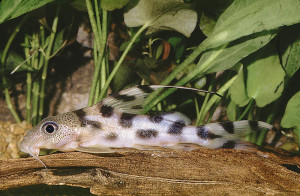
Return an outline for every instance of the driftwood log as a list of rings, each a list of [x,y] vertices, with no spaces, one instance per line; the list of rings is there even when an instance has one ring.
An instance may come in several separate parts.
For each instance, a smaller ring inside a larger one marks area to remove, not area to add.
[[[256,154],[233,150],[213,150],[202,148],[190,152],[169,150],[149,151],[127,150],[124,152],[112,154],[92,154],[76,152],[68,153],[58,153],[39,157],[47,165],[48,169],[45,169],[40,162],[32,158],[9,159],[0,161],[0,190],[6,190],[15,187],[20,187],[30,185],[44,184],[51,185],[65,185],[90,188],[91,193],[99,195],[104,194],[114,195],[119,194],[150,195],[154,194],[175,195],[195,195],[204,194],[223,195],[227,194],[234,195],[243,194],[241,195],[283,194],[296,195],[300,194],[300,160],[299,156],[287,154],[280,151],[276,153],[268,152],[262,152],[269,155],[267,159]]]

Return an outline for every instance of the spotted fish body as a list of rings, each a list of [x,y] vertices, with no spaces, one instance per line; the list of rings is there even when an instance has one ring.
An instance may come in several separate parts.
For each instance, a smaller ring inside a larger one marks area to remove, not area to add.
[[[21,146],[21,151],[37,157],[41,148],[52,149],[56,149],[62,151],[79,151],[95,153],[108,153],[117,151],[120,148],[134,148],[142,150],[154,149],[157,147],[191,149],[187,144],[193,144],[210,148],[233,148],[247,150],[247,146],[240,142],[243,136],[252,131],[258,131],[262,129],[270,129],[273,127],[266,123],[258,121],[248,121],[246,120],[233,122],[213,123],[201,126],[194,126],[190,125],[190,120],[184,115],[178,112],[174,112],[152,115],[142,115],[143,108],[142,106],[145,99],[150,93],[159,88],[164,87],[159,85],[153,85],[149,86],[140,86],[127,89],[106,98],[97,104],[92,106],[55,116],[45,118],[26,135],[23,140]]]

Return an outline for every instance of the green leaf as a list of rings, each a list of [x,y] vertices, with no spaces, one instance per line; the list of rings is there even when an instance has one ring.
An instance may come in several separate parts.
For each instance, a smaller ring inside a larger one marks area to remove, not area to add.
[[[70,5],[76,9],[80,11],[82,11],[87,12],[86,1],[84,0],[76,0],[70,3]]]
[[[114,92],[116,92],[122,89],[126,88],[126,85],[128,88],[128,84],[132,84],[133,83],[137,80],[137,76],[135,73],[133,68],[132,67],[133,65],[129,63],[123,63],[118,70],[112,82],[112,88]]]
[[[284,82],[285,72],[282,68],[279,58],[276,52],[276,47],[273,42],[266,47],[252,55],[251,61],[247,67],[247,93],[249,98],[254,98],[258,107],[263,107],[277,99],[281,94],[283,90],[284,86]]]
[[[15,72],[26,71],[33,71],[34,69],[28,65],[26,61],[20,55],[13,51],[10,51],[8,54],[6,61],[5,67],[5,71],[9,74],[13,71],[15,70]],[[1,57],[4,51],[0,51],[0,59]]]
[[[238,73],[237,78],[233,83],[230,88],[230,94],[232,101],[240,107],[242,107],[249,103],[250,98],[247,95],[245,83],[243,67],[242,65]]]
[[[53,49],[52,48],[53,53],[55,53],[59,52],[59,51],[63,46],[66,42],[66,41],[64,38],[65,29],[67,28],[63,28],[62,30],[57,33],[54,40]]]
[[[295,72],[300,68],[300,25],[296,25],[291,27],[290,27],[283,30],[279,37],[280,49],[280,50],[282,54],[282,63],[288,76],[292,77]]]
[[[9,0],[2,0],[0,4],[0,24],[8,20],[12,19],[29,12],[45,5],[54,1],[54,0]]]
[[[217,49],[210,51],[204,53],[200,60],[198,64],[200,65],[204,63],[206,61],[213,56],[217,56],[214,60],[209,66],[206,71],[206,73],[217,72],[222,70],[226,70],[232,67],[236,64],[241,60],[264,46],[276,35],[276,32],[270,32],[259,36],[260,35],[253,37],[251,36],[243,38],[239,40],[234,41],[229,44]],[[215,53],[219,53],[219,55],[215,55]]]
[[[203,110],[203,112],[201,116],[200,121],[199,121],[201,125],[203,122],[204,118],[208,112],[209,112],[213,105],[218,103],[219,102],[221,98],[218,96],[215,96],[211,97]],[[224,93],[228,90],[235,80],[236,80],[237,76],[234,76],[226,82],[217,92],[218,94],[223,95],[224,95]]]
[[[210,36],[215,26],[216,22],[216,20],[215,20],[209,16],[208,16],[203,13],[202,14],[200,18],[199,27],[203,33],[204,35],[209,36]]]
[[[170,37],[168,40],[168,41],[173,48],[175,53],[175,59],[176,61],[180,59],[185,49],[185,45],[186,39],[185,41],[184,37]]]
[[[213,32],[202,44],[203,48],[206,49],[215,48],[224,44],[240,38],[246,36],[256,33],[264,31],[269,31],[275,29],[282,26],[291,25],[295,24],[300,22],[300,16],[299,12],[300,8],[300,0],[236,0],[220,17],[215,27]]]
[[[202,11],[199,23],[199,27],[203,33],[207,36],[210,36],[214,28],[219,17],[224,11],[232,2],[234,0],[218,0],[210,1],[212,0],[208,0],[204,1],[194,1],[199,5],[197,5]]]
[[[239,107],[237,107],[237,105],[232,101],[230,101],[227,107],[226,112],[229,120],[232,121],[236,121],[237,119],[237,115]]]
[[[289,128],[297,126],[300,126],[300,91],[298,91],[288,102],[284,115],[281,122],[281,126],[285,128]],[[300,137],[300,133],[299,131],[299,135]],[[300,139],[299,140],[300,142]]]
[[[125,24],[129,27],[136,27],[148,24],[149,27],[145,35],[149,35],[159,31],[166,30],[176,31],[181,33],[187,37],[189,37],[195,28],[197,20],[197,13],[191,9],[191,5],[184,3],[183,0],[167,0],[163,1],[159,0],[141,0],[137,2],[132,0],[127,6],[128,11],[124,13],[124,18]]]
[[[127,3],[128,5],[129,0],[101,0],[100,4],[101,8],[108,11],[112,11],[116,9],[120,9],[126,5]]]

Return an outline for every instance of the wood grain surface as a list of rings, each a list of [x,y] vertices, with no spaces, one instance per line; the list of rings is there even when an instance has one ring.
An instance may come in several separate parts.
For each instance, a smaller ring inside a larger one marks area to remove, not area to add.
[[[246,195],[283,194],[296,195],[300,194],[300,160],[299,156],[285,153],[280,151],[275,152],[260,152],[269,157],[265,158],[256,154],[233,150],[213,150],[202,148],[189,152],[169,150],[147,151],[142,151],[127,149],[122,152],[111,154],[92,154],[76,152],[68,153],[58,153],[39,157],[47,165],[48,169],[45,169],[40,162],[32,158],[9,159],[0,161],[0,190],[5,190],[16,187],[41,184],[52,185],[65,185],[90,188],[91,193],[98,195],[132,194],[137,195],[209,195],[213,194],[224,195]]]

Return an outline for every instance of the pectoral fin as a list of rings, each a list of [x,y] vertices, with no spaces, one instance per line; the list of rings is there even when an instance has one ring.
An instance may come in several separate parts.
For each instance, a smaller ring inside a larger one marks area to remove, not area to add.
[[[159,146],[155,146],[145,145],[136,144],[131,147],[138,150],[161,150],[164,148]]]
[[[115,151],[108,147],[97,145],[89,146],[85,146],[81,144],[79,144],[77,148],[75,150],[82,152],[93,153],[114,153]]]
[[[170,145],[166,147],[174,150],[186,151],[190,151],[195,150],[200,148],[200,146],[196,144],[186,143],[177,143],[179,144]]]

